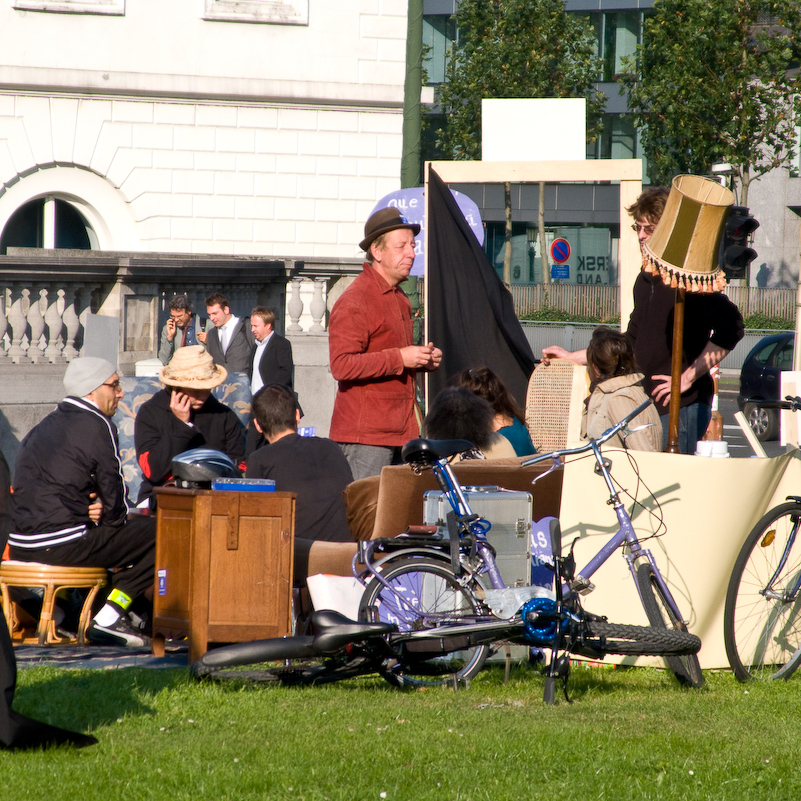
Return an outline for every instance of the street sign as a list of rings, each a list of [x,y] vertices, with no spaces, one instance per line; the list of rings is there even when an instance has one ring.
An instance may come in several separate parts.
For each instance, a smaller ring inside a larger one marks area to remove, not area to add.
[[[568,261],[571,253],[570,243],[565,238],[556,238],[551,245],[551,254],[553,261],[558,264],[562,264]]]
[[[555,264],[551,266],[551,279],[556,280],[569,279],[570,266],[566,264]]]

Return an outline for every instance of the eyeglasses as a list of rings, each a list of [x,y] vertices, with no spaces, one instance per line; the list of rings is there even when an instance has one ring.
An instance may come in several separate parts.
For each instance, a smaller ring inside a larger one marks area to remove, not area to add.
[[[104,383],[100,386],[106,386],[111,388],[115,390],[116,391],[120,389],[121,388],[121,384],[120,380],[116,380],[116,381],[108,383]]]
[[[631,225],[631,228],[635,233],[641,231],[649,236],[652,235],[656,227],[656,225],[648,224],[635,223]]]

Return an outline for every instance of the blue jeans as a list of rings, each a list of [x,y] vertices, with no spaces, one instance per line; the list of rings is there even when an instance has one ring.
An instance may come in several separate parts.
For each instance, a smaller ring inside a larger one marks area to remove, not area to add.
[[[701,440],[708,427],[711,417],[711,405],[699,401],[680,408],[679,418],[679,438],[678,442],[680,453],[685,454],[694,454],[696,449],[696,443]],[[669,430],[669,415],[660,416],[663,428],[663,450],[667,447]]]
[[[379,474],[384,466],[400,463],[400,447],[378,446],[353,443],[338,443],[342,450],[350,466],[354,481],[363,478]]]

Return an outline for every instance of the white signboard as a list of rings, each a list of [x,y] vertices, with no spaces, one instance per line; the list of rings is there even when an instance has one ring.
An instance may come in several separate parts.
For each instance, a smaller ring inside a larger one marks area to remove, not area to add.
[[[482,161],[506,161],[584,160],[586,156],[586,100],[582,98],[526,98],[522,99],[482,99]]]

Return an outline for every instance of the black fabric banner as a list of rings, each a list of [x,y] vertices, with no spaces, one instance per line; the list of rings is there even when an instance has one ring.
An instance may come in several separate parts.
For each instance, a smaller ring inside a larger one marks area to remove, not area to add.
[[[428,377],[431,399],[447,384],[453,375],[465,369],[487,366],[500,377],[521,406],[525,406],[528,380],[535,363],[534,355],[514,311],[512,297],[498,276],[460,210],[451,192],[434,170],[429,168],[428,197],[428,306],[427,310],[429,339],[444,352],[441,367]]]

